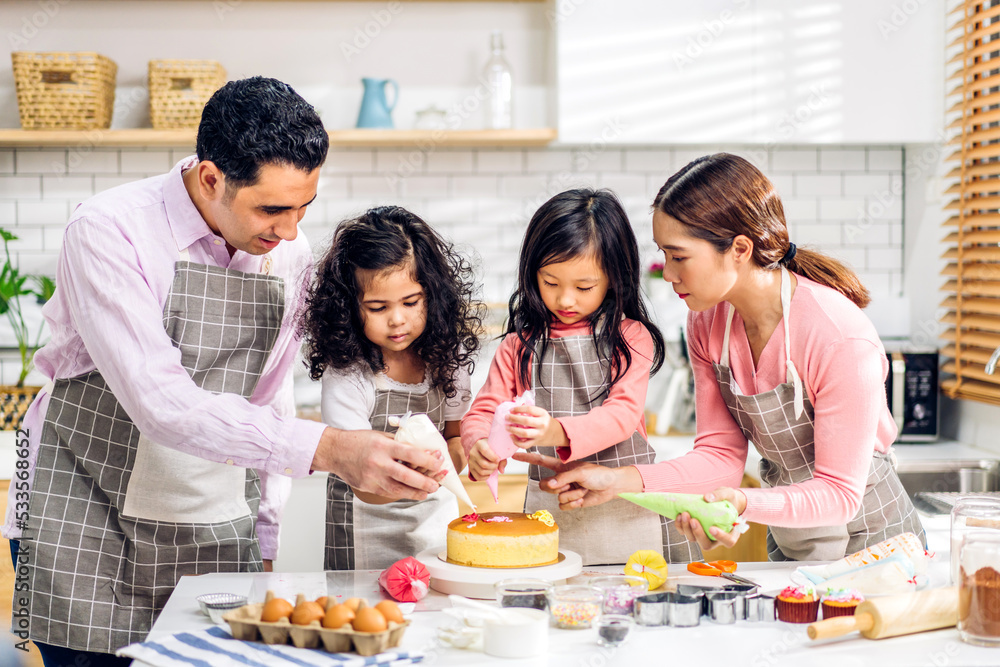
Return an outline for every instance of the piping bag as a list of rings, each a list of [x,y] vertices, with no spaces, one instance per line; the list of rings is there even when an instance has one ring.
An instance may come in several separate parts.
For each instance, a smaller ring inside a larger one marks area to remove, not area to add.
[[[448,472],[440,484],[450,491],[461,501],[474,508],[476,507],[467,493],[456,471],[448,449],[447,443],[428,416],[422,413],[414,414],[408,412],[400,417],[393,416],[388,419],[391,426],[399,426],[393,438],[397,441],[427,450],[437,450],[443,454],[443,466]]]
[[[488,439],[489,448],[502,460],[510,458],[518,449],[506,428],[506,417],[513,408],[523,405],[534,406],[533,390],[529,390],[513,400],[500,403],[495,410]],[[498,468],[487,478],[486,483],[494,498],[495,502],[499,503],[498,492],[498,478],[500,473]]]
[[[739,517],[736,507],[727,500],[718,501],[709,503],[704,500],[703,495],[693,494],[646,492],[640,493],[623,492],[618,495],[622,498],[673,520],[680,514],[686,512],[694,519],[700,522],[710,540],[717,541],[709,532],[709,527],[716,526],[726,533],[736,530],[743,534],[749,527],[744,519]]]

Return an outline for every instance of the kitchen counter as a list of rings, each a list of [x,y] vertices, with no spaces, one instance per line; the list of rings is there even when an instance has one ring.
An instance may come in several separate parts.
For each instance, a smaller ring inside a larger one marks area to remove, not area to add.
[[[417,605],[401,648],[426,651],[425,663],[441,667],[479,665],[570,667],[597,665],[662,665],[666,654],[672,664],[711,666],[751,665],[755,667],[849,667],[855,665],[877,665],[881,667],[920,665],[997,665],[1000,661],[1000,650],[976,647],[961,642],[955,628],[874,641],[855,635],[815,643],[807,638],[805,625],[739,622],[733,625],[718,625],[705,618],[694,628],[649,628],[637,626],[628,642],[614,651],[596,645],[596,630],[570,630],[550,629],[548,655],[532,659],[513,660],[494,658],[481,653],[438,645],[435,638],[437,626],[452,620],[439,610],[449,605],[447,598],[433,591]],[[154,626],[150,637],[211,627],[210,621],[199,612],[195,596],[208,592],[228,592],[249,594],[252,601],[270,587],[283,596],[299,591],[314,595],[330,593],[346,597],[359,596],[374,600],[380,597],[375,571],[287,574],[214,574],[183,578]],[[742,563],[737,572],[759,582],[767,592],[787,586],[793,565],[780,563]],[[933,543],[945,546],[932,561],[929,573],[932,587],[945,585],[948,574],[947,519],[936,518],[927,528],[935,537]],[[667,588],[678,583],[708,584],[719,580],[691,575],[681,566],[672,566]],[[595,573],[621,571],[613,567],[586,568],[580,579]]]

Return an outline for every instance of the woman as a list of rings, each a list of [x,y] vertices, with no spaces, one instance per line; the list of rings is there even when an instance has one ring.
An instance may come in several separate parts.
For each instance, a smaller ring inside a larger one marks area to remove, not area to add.
[[[919,519],[894,470],[890,450],[897,431],[885,400],[884,383],[889,364],[874,327],[861,310],[870,301],[866,290],[852,271],[833,259],[790,243],[779,196],[765,176],[745,159],[723,153],[695,159],[667,181],[655,198],[653,220],[654,238],[665,257],[664,278],[689,307],[688,338],[695,383],[698,431],[693,452],[669,462],[612,469],[520,452],[515,458],[550,467],[559,474],[541,483],[545,490],[558,494],[562,509],[602,504],[622,491],[706,492],[706,500],[730,499],[745,519],[768,525],[769,560],[834,560],[905,531],[924,535]],[[740,535],[711,528],[711,542],[700,524],[684,514],[675,522],[682,532],[705,548],[734,545]],[[749,441],[761,454],[761,489],[740,489]]]

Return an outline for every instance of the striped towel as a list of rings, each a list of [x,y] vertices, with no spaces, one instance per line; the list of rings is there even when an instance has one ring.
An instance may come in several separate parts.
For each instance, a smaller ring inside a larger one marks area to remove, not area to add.
[[[289,645],[267,645],[261,642],[250,642],[235,640],[223,627],[217,626],[206,630],[178,633],[155,640],[129,645],[119,650],[116,655],[133,658],[158,667],[357,667],[372,665],[385,665],[398,666],[415,664],[423,660],[423,654],[418,651],[402,651],[395,648],[373,656],[366,657],[351,653],[328,653],[321,649],[302,649]]]

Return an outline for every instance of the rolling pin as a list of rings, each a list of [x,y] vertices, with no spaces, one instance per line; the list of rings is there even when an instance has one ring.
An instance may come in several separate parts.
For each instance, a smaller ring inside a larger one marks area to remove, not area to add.
[[[837,637],[855,631],[860,631],[863,636],[870,639],[878,639],[956,626],[958,616],[958,587],[948,587],[866,600],[858,606],[853,616],[835,617],[810,624],[807,629],[808,636],[813,640]]]

